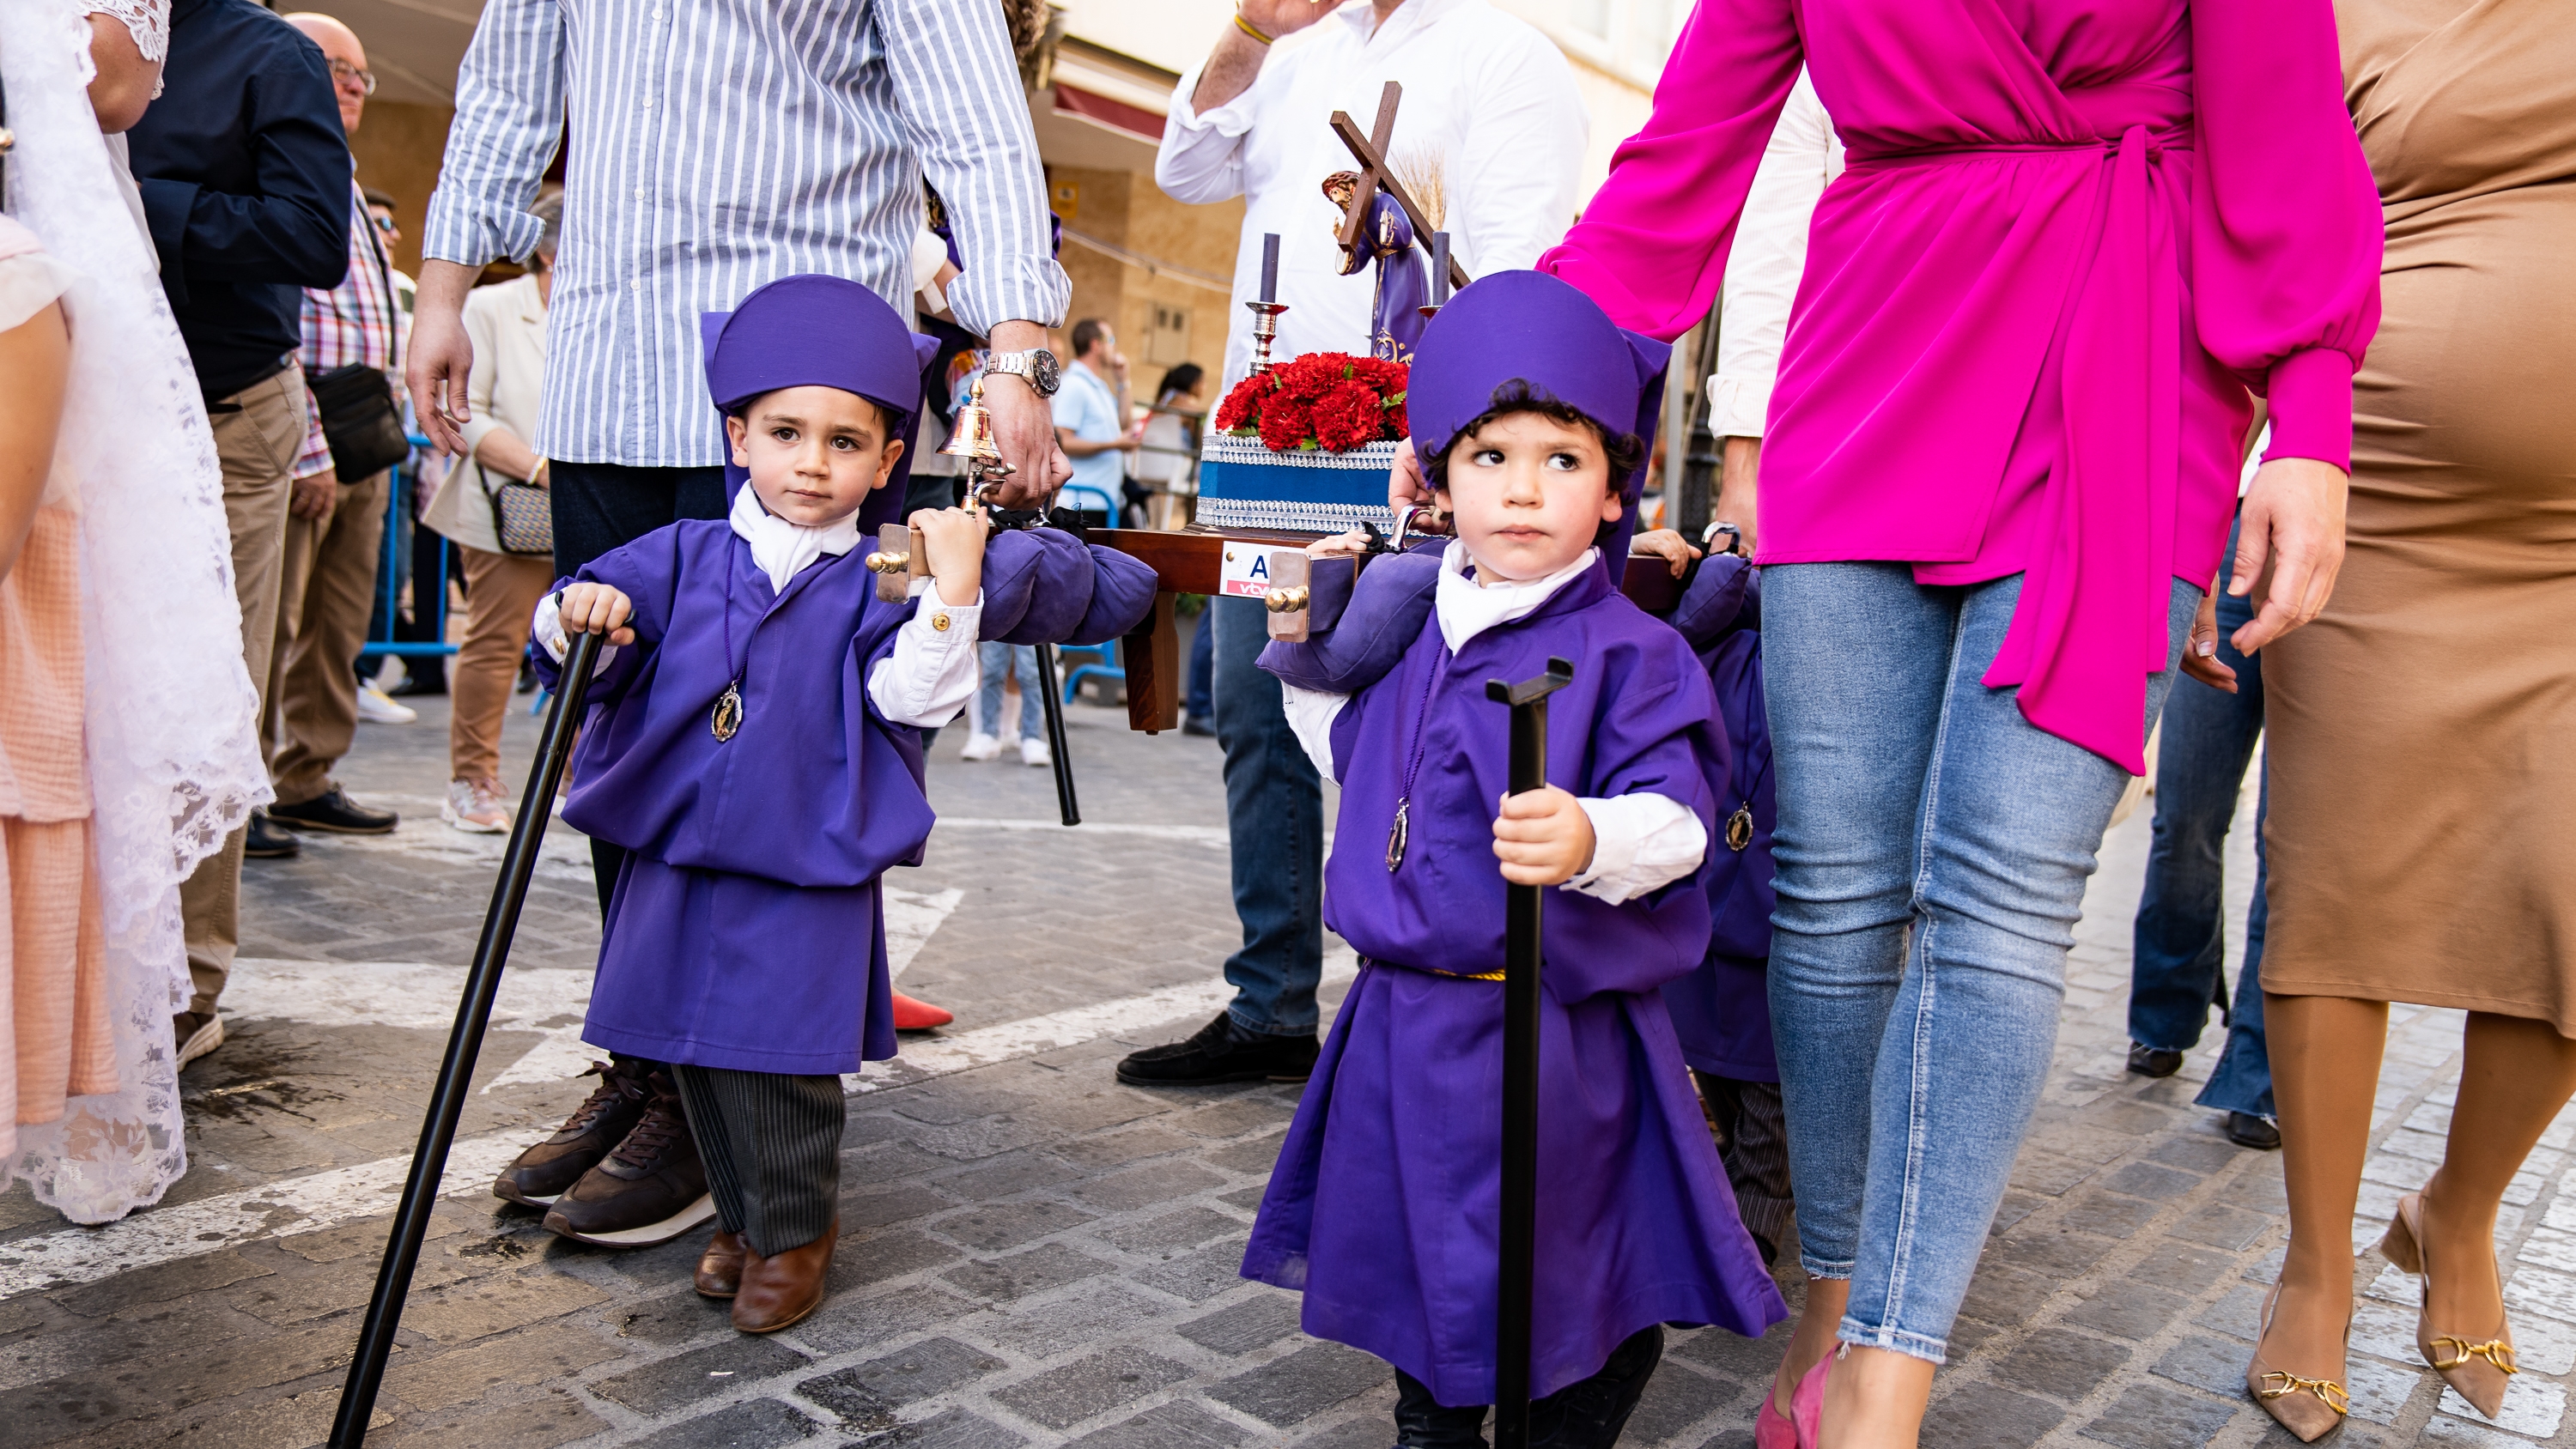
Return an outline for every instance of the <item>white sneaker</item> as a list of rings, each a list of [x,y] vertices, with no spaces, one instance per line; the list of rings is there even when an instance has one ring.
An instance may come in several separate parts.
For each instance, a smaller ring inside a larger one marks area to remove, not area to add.
[[[510,819],[497,781],[474,781],[452,780],[441,804],[440,816],[448,826],[470,833],[503,833],[509,829]]]
[[[998,757],[1002,749],[1001,741],[991,734],[972,733],[960,752],[960,758],[969,761],[985,761]]]
[[[1032,767],[1046,767],[1053,762],[1047,741],[1039,737],[1027,737],[1020,742],[1020,753],[1023,764]]]
[[[407,724],[417,720],[417,712],[385,695],[373,683],[362,683],[358,689],[357,714],[360,721],[383,724]]]

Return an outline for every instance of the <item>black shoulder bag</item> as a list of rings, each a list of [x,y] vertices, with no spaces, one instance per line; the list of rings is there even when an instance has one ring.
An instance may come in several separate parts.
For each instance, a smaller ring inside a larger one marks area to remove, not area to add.
[[[317,373],[307,370],[306,383],[319,412],[335,475],[343,483],[357,483],[407,461],[411,449],[388,376],[381,370],[361,363],[349,363]],[[379,276],[385,276],[378,258]],[[368,253],[376,255],[371,241]]]

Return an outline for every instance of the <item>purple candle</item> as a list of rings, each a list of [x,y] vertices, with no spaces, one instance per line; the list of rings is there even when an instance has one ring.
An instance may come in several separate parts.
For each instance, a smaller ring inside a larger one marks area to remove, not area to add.
[[[1272,303],[1276,302],[1280,246],[1280,234],[1270,233],[1264,235],[1262,268],[1258,300],[1263,303]]]
[[[1432,272],[1430,299],[1433,306],[1446,305],[1450,292],[1450,237],[1446,231],[1435,231],[1431,238]]]

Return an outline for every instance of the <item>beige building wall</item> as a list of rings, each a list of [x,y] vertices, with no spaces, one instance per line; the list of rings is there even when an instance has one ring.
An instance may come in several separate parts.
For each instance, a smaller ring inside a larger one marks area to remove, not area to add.
[[[1137,401],[1148,401],[1164,370],[1183,361],[1195,361],[1213,377],[1221,372],[1230,304],[1227,286],[1204,278],[1230,277],[1244,210],[1240,201],[1210,206],[1183,206],[1163,194],[1147,173],[1051,166],[1049,173],[1053,203],[1069,229],[1155,265],[1153,270],[1069,239],[1060,259],[1073,285],[1066,326],[1089,316],[1109,321],[1131,366],[1131,379]]]
[[[397,218],[404,238],[394,250],[394,266],[412,275],[418,276],[421,238],[428,200],[436,184],[452,111],[448,107],[370,99],[358,132],[350,140],[358,183],[390,193],[398,203]]]

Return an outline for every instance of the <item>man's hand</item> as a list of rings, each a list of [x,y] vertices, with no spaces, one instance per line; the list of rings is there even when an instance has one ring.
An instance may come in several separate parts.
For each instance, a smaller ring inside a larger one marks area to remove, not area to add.
[[[2204,684],[2230,694],[2238,692],[2237,677],[2234,670],[2216,657],[2218,634],[2216,618],[2216,592],[2205,593],[2196,613],[2180,662],[2183,674]]]
[[[990,530],[984,518],[963,508],[918,510],[908,521],[921,535],[930,573],[941,601],[955,608],[975,603],[980,590],[980,571]]]
[[[1057,445],[1050,403],[1017,375],[985,373],[983,398],[991,414],[997,448],[1013,472],[996,486],[995,501],[1005,508],[1029,508],[1052,495],[1071,474],[1070,464]],[[1046,329],[1027,321],[1007,321],[993,327],[988,344],[994,352],[1015,352],[1048,346]]]
[[[2235,596],[2252,594],[2268,570],[2271,579],[2254,618],[2236,632],[2232,641],[2240,653],[2251,654],[2319,615],[2331,594],[2345,552],[2345,518],[2349,481],[2344,470],[2316,459],[2276,458],[2259,467],[2243,505],[2239,544],[2227,590]]]
[[[633,630],[626,626],[632,612],[631,600],[612,586],[588,582],[580,582],[566,586],[559,595],[558,618],[567,636],[587,632],[605,633],[609,644],[622,646],[633,643],[636,637]]]
[[[1553,886],[1574,878],[1590,866],[1596,842],[1589,818],[1573,795],[1559,787],[1551,786],[1504,797],[1493,827],[1496,851],[1504,878],[1514,885]]]
[[[462,309],[479,269],[440,259],[424,259],[417,285],[413,318],[408,338],[405,378],[417,419],[434,444],[451,455],[465,455],[469,450],[460,426],[471,419],[466,394],[473,356],[472,342],[462,323]]]
[[[1702,551],[1688,543],[1676,530],[1658,529],[1637,534],[1630,542],[1631,556],[1643,555],[1666,559],[1672,578],[1681,578],[1692,561],[1702,557]]]
[[[320,472],[294,480],[291,485],[290,514],[297,518],[316,521],[329,517],[336,499],[337,475],[327,468]]]
[[[1762,439],[1733,435],[1723,438],[1720,488],[1713,505],[1712,521],[1733,524],[1738,529],[1745,555],[1751,557],[1756,546],[1759,457]]]

